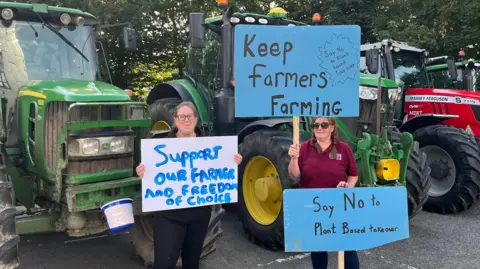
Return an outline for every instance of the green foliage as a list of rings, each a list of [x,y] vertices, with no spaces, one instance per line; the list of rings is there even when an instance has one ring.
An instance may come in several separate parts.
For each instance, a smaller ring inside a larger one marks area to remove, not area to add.
[[[241,0],[232,0],[228,3],[238,6],[238,10],[266,14],[272,7],[283,7],[288,13],[288,18],[304,22],[310,24],[313,13],[319,12],[325,24],[331,25],[352,24],[360,25],[362,29],[362,42],[373,42],[386,38],[390,38],[425,48],[433,55],[455,55],[462,47],[466,52],[468,57],[478,57],[480,53],[478,41],[480,37],[480,1],[427,0],[423,1],[411,0],[396,1],[356,0],[343,1],[329,0],[318,1],[304,0],[279,0],[275,1]],[[186,46],[188,38],[186,30],[189,12],[204,12],[207,17],[220,15],[216,0],[169,0],[157,1],[135,0],[113,0],[109,1],[99,0],[44,0],[43,3],[81,9],[91,13],[99,19],[100,24],[109,24],[130,22],[137,32],[138,51],[131,53],[124,50],[122,40],[122,27],[105,29],[100,40],[104,46],[107,63],[111,71],[113,83],[121,88],[134,88],[152,87],[157,83],[171,78],[171,72],[185,65]],[[105,65],[103,59],[104,55],[102,50],[98,59]],[[36,0],[29,0],[28,2],[39,2]],[[108,77],[104,71],[103,77]]]
[[[154,64],[140,63],[134,68],[132,68],[132,74],[134,78],[133,79],[131,84],[134,89],[143,88],[153,87],[158,84],[172,79],[172,74],[178,72],[178,69],[174,69],[173,67],[164,66],[164,67]]]

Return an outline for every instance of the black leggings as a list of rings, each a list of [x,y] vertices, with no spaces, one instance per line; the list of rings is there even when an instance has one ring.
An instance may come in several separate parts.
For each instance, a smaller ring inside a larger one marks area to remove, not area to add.
[[[328,267],[328,253],[326,252],[313,252],[311,253],[311,257],[313,268],[314,269],[327,269]],[[345,251],[344,253],[345,263],[344,261],[345,267],[345,269],[358,269],[360,268],[358,256],[356,251]]]
[[[208,230],[208,226],[211,214],[210,208],[204,207],[159,212],[157,212],[154,222],[154,262],[153,269],[174,269],[181,254],[183,269],[199,269],[199,262],[203,246],[204,240]]]

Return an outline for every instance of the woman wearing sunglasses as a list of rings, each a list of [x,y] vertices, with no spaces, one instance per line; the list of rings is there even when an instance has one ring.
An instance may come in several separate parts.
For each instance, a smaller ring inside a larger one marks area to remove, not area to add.
[[[338,140],[338,133],[335,119],[331,118],[324,118],[314,117],[312,125],[313,131],[313,135],[311,139],[300,144],[300,149],[293,144],[288,151],[291,158],[288,169],[290,176],[299,183],[299,188],[342,188],[347,187],[351,188],[356,185],[358,178],[358,172],[353,153],[348,144]],[[312,252],[311,257],[313,269],[327,269],[328,263],[328,256],[327,252]],[[345,269],[359,269],[359,260],[356,251],[345,251]]]

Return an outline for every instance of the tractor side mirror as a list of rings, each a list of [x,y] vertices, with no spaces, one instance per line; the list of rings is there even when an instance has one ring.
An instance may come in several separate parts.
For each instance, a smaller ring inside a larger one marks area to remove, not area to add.
[[[129,27],[124,27],[123,30],[124,43],[125,49],[129,51],[133,51],[137,49],[137,46],[136,33],[134,29]]]
[[[379,57],[378,49],[377,49],[373,48],[375,49],[370,49],[366,51],[366,63],[369,73],[374,74],[376,74],[378,71],[378,55]]]
[[[190,13],[189,18],[189,35],[192,49],[193,48],[205,48],[205,36],[204,17],[204,13]]]
[[[453,81],[457,81],[457,68],[454,61],[453,57],[449,57],[447,60],[448,71],[450,76],[452,80]]]

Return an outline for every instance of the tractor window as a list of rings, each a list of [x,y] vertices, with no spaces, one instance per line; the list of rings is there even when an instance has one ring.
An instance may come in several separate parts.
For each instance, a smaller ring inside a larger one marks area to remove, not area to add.
[[[452,89],[457,87],[455,86],[451,78],[449,77],[449,73],[447,69],[443,69],[441,70],[429,71],[429,76],[434,88]],[[457,79],[461,79],[461,69],[458,69],[457,74]]]
[[[423,64],[421,56],[417,53],[414,53],[406,51],[401,51],[399,52],[393,52],[392,56],[395,75],[395,79],[399,86],[405,89],[416,87],[423,87],[428,86],[425,72],[423,68]]]
[[[66,78],[88,80],[95,80],[97,71],[96,53],[91,35],[92,31],[90,26],[78,27],[64,27],[57,25],[53,25],[57,30],[79,50],[86,56],[86,60],[77,52],[51,30],[39,23],[22,21],[15,21],[9,26],[0,25],[0,46],[0,50],[4,75],[10,86],[15,90],[32,80],[53,80],[61,78]]]

